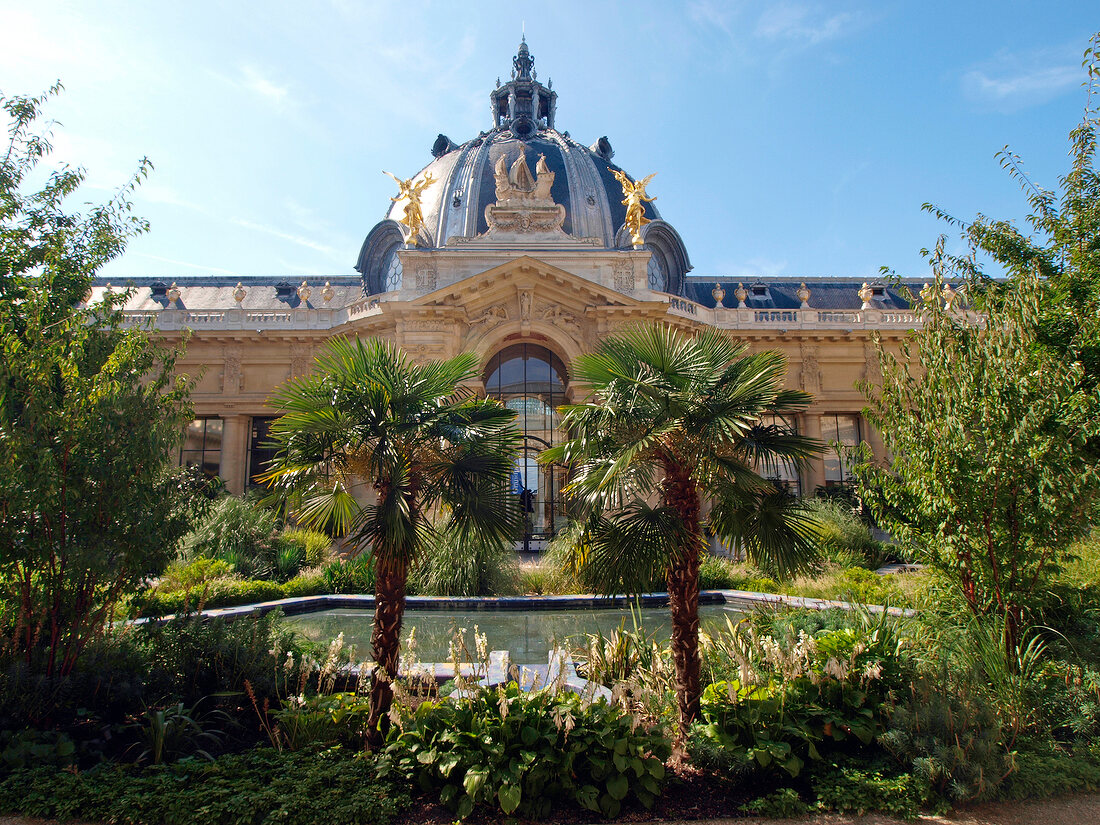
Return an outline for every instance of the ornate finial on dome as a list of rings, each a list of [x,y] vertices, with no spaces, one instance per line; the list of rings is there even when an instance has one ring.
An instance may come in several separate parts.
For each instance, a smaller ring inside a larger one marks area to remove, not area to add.
[[[525,39],[525,35],[522,35],[517,55],[513,59],[513,65],[512,80],[532,80],[531,72],[534,64],[534,60],[530,55]]]

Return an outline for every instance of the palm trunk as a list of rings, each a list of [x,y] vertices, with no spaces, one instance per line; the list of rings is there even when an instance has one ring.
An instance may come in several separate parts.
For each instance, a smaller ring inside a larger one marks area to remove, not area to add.
[[[699,573],[702,538],[699,531],[699,499],[695,484],[685,472],[673,472],[666,476],[664,494],[666,503],[679,514],[690,537],[687,543],[673,559],[667,575],[667,579],[671,616],[671,648],[676,674],[675,684],[679,713],[679,740],[684,743],[694,720],[700,715],[701,667],[699,653]]]
[[[405,602],[408,567],[402,562],[384,568],[376,563],[375,611],[372,638],[373,655],[376,665],[371,678],[370,701],[370,713],[368,723],[367,743],[374,749],[384,741],[390,723],[389,714],[393,697],[392,683],[397,678],[400,638]]]

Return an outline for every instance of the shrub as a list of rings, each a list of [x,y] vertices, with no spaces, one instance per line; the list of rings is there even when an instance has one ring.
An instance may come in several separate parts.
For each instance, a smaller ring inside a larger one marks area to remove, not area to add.
[[[325,578],[319,574],[311,575],[301,574],[281,585],[281,589],[284,598],[302,597],[325,594],[329,592]]]
[[[1071,749],[1059,747],[1050,742],[1032,741],[1023,744],[1016,753],[1015,762],[1016,769],[1002,788],[1000,796],[1013,799],[1050,797],[1069,793],[1094,792],[1100,789],[1100,745],[1094,742]]]
[[[322,574],[329,592],[337,594],[372,594],[375,588],[375,574],[373,558],[367,553],[349,558],[336,560],[324,566]]]
[[[201,557],[221,560],[228,563],[236,573],[245,578],[286,580],[295,576],[306,559],[308,540],[279,534],[277,516],[247,500],[228,496],[217,501],[199,522],[195,529],[183,537],[180,544],[182,556],[186,559]]]
[[[419,592],[440,596],[492,596],[516,593],[518,585],[518,567],[511,542],[484,540],[475,536],[461,537],[444,526],[434,533],[433,541],[426,549],[411,577],[417,583]]]
[[[317,531],[306,529],[292,529],[285,531],[281,538],[301,548],[304,560],[304,564],[308,567],[317,567],[324,563],[332,553],[332,540],[325,534]]]
[[[241,617],[231,622],[194,616],[177,619],[158,625],[143,626],[139,632],[149,652],[149,681],[148,694],[152,703],[159,699],[191,705],[205,697],[217,694],[237,693],[243,696],[245,680],[249,681],[259,697],[277,697],[286,676],[282,668],[287,652],[297,653],[294,633],[280,623],[280,613],[274,612],[261,616]]]
[[[708,553],[701,555],[699,577],[700,588],[706,590],[735,589],[744,589],[737,586],[741,583],[737,569],[733,563],[728,560]]]
[[[545,817],[557,802],[572,801],[610,818],[618,815],[624,802],[633,798],[649,809],[661,793],[665,772],[663,761],[670,753],[669,741],[660,734],[636,727],[636,719],[603,701],[589,705],[574,694],[554,694],[550,689],[528,694],[513,683],[504,688],[478,691],[468,698],[437,703],[425,702],[401,723],[403,729],[393,728],[379,768],[380,776],[397,775],[439,794],[439,800],[461,818],[469,816],[478,804],[526,817]]]
[[[583,586],[573,576],[562,570],[554,561],[545,560],[533,565],[527,564],[521,565],[519,569],[517,589],[520,593],[530,595],[562,595],[586,592]]]
[[[223,756],[212,763],[185,761],[159,768],[113,767],[77,774],[47,769],[17,771],[0,781],[0,810],[28,816],[65,820],[104,821],[134,825],[155,821],[169,825],[236,825],[240,823],[284,823],[288,825],[367,825],[388,823],[411,803],[405,790],[378,780],[372,762],[361,755],[338,747],[321,751],[281,752],[262,747],[237,755]]]
[[[201,587],[212,580],[229,576],[233,571],[232,566],[225,560],[200,557],[189,561],[178,560],[171,563],[157,584],[157,591],[165,593],[190,590]]]
[[[818,499],[809,500],[808,505],[812,512],[816,523],[816,539],[822,559],[846,567],[855,566],[878,568],[886,555],[882,544],[874,539],[868,526],[857,516],[845,501]]]
[[[877,811],[893,815],[906,820],[916,819],[924,809],[937,802],[929,787],[919,777],[906,773],[884,771],[881,766],[844,765],[835,762],[816,772],[812,785],[819,809],[840,812],[851,812],[861,816],[868,812]]]

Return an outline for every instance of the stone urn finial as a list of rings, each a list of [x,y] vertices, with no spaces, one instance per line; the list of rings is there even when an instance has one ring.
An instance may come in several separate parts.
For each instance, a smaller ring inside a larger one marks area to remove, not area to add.
[[[863,283],[860,289],[857,293],[862,302],[861,309],[867,309],[871,308],[870,302],[874,293],[868,282],[863,282]]]
[[[958,295],[957,291],[948,283],[944,285],[942,292],[945,308],[951,310]]]
[[[172,283],[166,292],[166,296],[170,304],[173,304],[179,301],[181,296],[181,291],[175,282]]]
[[[321,296],[324,302],[327,303],[331,301],[334,296],[335,291],[330,282],[326,281],[321,291]]]
[[[932,286],[928,283],[924,283],[922,288],[919,293],[921,298],[925,303],[930,304],[934,301],[935,294]]]
[[[241,304],[246,296],[247,291],[244,287],[242,282],[239,281],[233,291],[233,295],[235,302],[239,305]]]
[[[723,300],[726,294],[720,283],[716,283],[711,293],[715,300],[716,304],[716,308],[723,308]]]
[[[304,280],[295,292],[303,305],[307,304],[312,293],[311,289],[308,285],[307,281]]]
[[[801,308],[809,308],[809,299],[811,295],[811,290],[806,286],[805,282],[802,282],[796,292],[796,296],[801,303]]]
[[[733,294],[738,302],[738,307],[743,309],[746,305],[746,301],[748,296],[748,291],[744,288],[743,283],[739,282],[737,288]]]

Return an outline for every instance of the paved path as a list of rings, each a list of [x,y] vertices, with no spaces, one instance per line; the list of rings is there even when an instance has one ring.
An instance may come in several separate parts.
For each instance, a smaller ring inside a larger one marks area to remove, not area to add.
[[[990,803],[972,806],[943,817],[922,817],[916,821],[922,825],[1100,825],[1100,794],[1081,794],[1063,798],[1015,803]],[[799,819],[778,820],[757,818],[745,819],[720,819],[692,823],[692,825],[906,825],[902,820],[876,814],[856,817],[831,814]],[[0,825],[8,825],[1,820]]]

